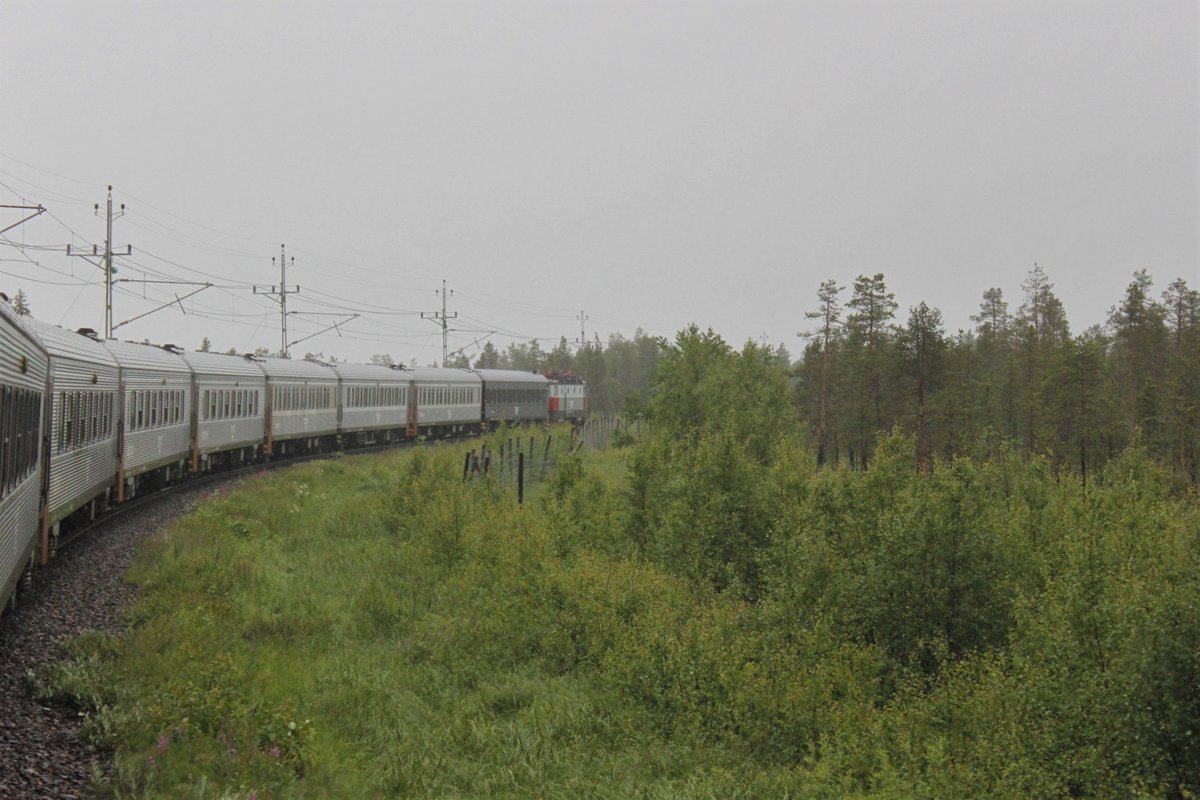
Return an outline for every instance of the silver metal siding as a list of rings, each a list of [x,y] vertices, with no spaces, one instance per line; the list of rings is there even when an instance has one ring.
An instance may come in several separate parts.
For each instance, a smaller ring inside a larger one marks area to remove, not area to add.
[[[43,450],[40,440],[37,444],[37,462],[33,471],[0,500],[0,604],[7,598],[24,570],[39,541],[39,495],[44,465]],[[44,393],[48,374],[48,357],[30,337],[6,308],[0,311],[0,383]],[[44,402],[39,405],[40,436],[45,437],[47,421],[43,417]]]
[[[261,445],[265,440],[265,417],[268,399],[266,377],[260,362],[238,356],[210,353],[190,352],[182,355],[193,370],[197,402],[202,404],[205,391],[244,389],[256,391],[258,395],[258,415],[225,419],[203,419],[203,409],[198,408],[199,414],[197,431],[198,447],[201,454]]]
[[[115,423],[109,436],[85,447],[62,453],[55,452],[58,435],[57,428],[62,392],[81,390],[112,394],[114,416],[118,410],[117,371],[115,365],[90,363],[51,357],[51,367],[53,387],[51,428],[50,523],[55,523],[114,484],[117,470],[117,444]],[[91,382],[94,375],[97,383]]]
[[[163,464],[188,458],[191,450],[191,403],[190,376],[188,372],[154,373],[141,370],[126,370],[123,377],[125,388],[124,419],[125,430],[124,441],[124,466],[126,476],[131,476]],[[132,431],[134,412],[130,405],[130,396],[134,390],[183,391],[182,411],[180,422],[164,426]]]

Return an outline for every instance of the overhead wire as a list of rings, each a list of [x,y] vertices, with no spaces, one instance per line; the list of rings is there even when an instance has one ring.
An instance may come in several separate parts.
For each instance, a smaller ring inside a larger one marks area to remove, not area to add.
[[[391,328],[399,333],[375,333],[379,340],[436,337],[436,333],[414,333],[411,328],[390,324],[383,317],[416,316],[420,312],[414,309],[399,309],[340,296],[305,286],[305,297],[298,300],[320,308],[360,314],[360,319],[376,327]],[[236,302],[250,302],[260,310],[252,312],[224,312],[202,301],[191,300],[191,314],[247,325],[242,319],[267,319],[276,312],[275,308],[251,301],[243,295],[233,293],[239,289],[252,289],[254,285],[189,265],[138,247],[138,253],[171,267],[221,282],[211,287],[230,296]],[[127,219],[127,223],[156,237],[183,245],[231,257],[254,259],[264,256],[208,241],[168,224],[139,208],[125,211],[137,219]],[[525,315],[564,320],[575,316],[555,311],[552,307],[471,288],[459,288],[459,296],[482,306],[504,311],[520,308]],[[332,257],[297,246],[292,252],[328,264],[334,264],[367,274],[388,277],[387,284],[342,275],[342,281],[352,284],[396,290],[396,272]],[[273,241],[234,233],[204,224],[161,207],[129,192],[122,194],[140,206],[201,230],[240,241],[273,246]],[[552,341],[561,335],[531,336],[462,313],[461,318],[485,327],[476,332],[492,331],[514,339]],[[79,205],[96,205],[79,197],[52,189],[0,168],[1,173],[48,196]],[[122,257],[120,262],[147,278],[176,279],[177,276],[128,257]],[[41,173],[89,187],[99,187],[103,185],[53,172],[0,152],[0,157]],[[170,299],[157,289],[144,287],[142,296],[125,288],[113,287],[126,297],[166,302]],[[52,211],[48,214],[78,241],[88,241]],[[81,291],[93,282],[57,283],[29,279],[53,285],[81,285]],[[31,194],[0,182],[17,197],[27,197]],[[53,252],[56,247],[31,245],[25,249]],[[302,328],[310,324],[303,319],[304,309],[294,317]],[[364,336],[368,332],[342,326],[343,336],[348,329]],[[30,258],[21,250],[27,261],[44,269],[48,268]]]

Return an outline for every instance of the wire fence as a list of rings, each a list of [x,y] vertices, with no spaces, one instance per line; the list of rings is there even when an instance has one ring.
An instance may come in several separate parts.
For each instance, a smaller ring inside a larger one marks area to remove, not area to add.
[[[632,443],[640,437],[642,430],[640,421],[630,422],[614,417],[590,419],[570,431],[569,437],[561,434],[529,432],[527,436],[520,432],[500,436],[498,443],[472,448],[464,455],[463,481],[493,476],[502,488],[514,487],[519,502],[523,502],[525,487],[543,481],[555,471],[562,458],[584,451],[599,451],[620,442]]]

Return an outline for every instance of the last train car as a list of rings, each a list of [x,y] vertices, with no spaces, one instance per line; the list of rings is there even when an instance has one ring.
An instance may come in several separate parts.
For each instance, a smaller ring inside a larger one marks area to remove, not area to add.
[[[39,500],[43,476],[43,449],[40,445],[44,421],[48,367],[48,356],[38,341],[21,325],[5,303],[0,302],[0,603],[15,607],[17,586],[22,574],[34,565],[39,539]]]
[[[483,383],[483,410],[485,423],[491,427],[507,422],[526,422],[547,421],[549,414],[548,408],[549,386],[547,379],[542,374],[505,370],[483,369],[477,371]]]

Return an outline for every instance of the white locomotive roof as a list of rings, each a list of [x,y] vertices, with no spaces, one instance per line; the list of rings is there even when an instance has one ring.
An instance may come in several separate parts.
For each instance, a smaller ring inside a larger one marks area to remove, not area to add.
[[[191,370],[186,362],[177,354],[152,345],[109,340],[102,343],[123,368],[134,368],[190,374]]]
[[[365,381],[384,384],[409,383],[413,376],[408,371],[394,369],[377,364],[353,364],[338,363],[332,367],[344,380]]]
[[[231,377],[237,379],[247,378],[261,381],[265,380],[263,369],[256,360],[237,355],[196,351],[183,353],[182,357],[198,375],[214,375]]]
[[[337,383],[338,375],[331,366],[315,362],[298,359],[286,359],[270,357],[264,357],[260,363],[268,379],[281,379],[332,382]]]
[[[116,368],[118,363],[105,347],[99,342],[87,336],[25,316],[17,318],[20,324],[41,343],[43,347],[52,357],[63,358],[72,358],[88,361],[100,366]]]
[[[410,371],[414,380],[420,382],[465,383],[478,384],[481,380],[475,371],[458,368],[446,368],[426,367],[424,368],[415,368]]]
[[[488,369],[476,370],[480,376],[485,382],[532,383],[546,385],[548,382],[544,375],[537,373],[509,370]]]

